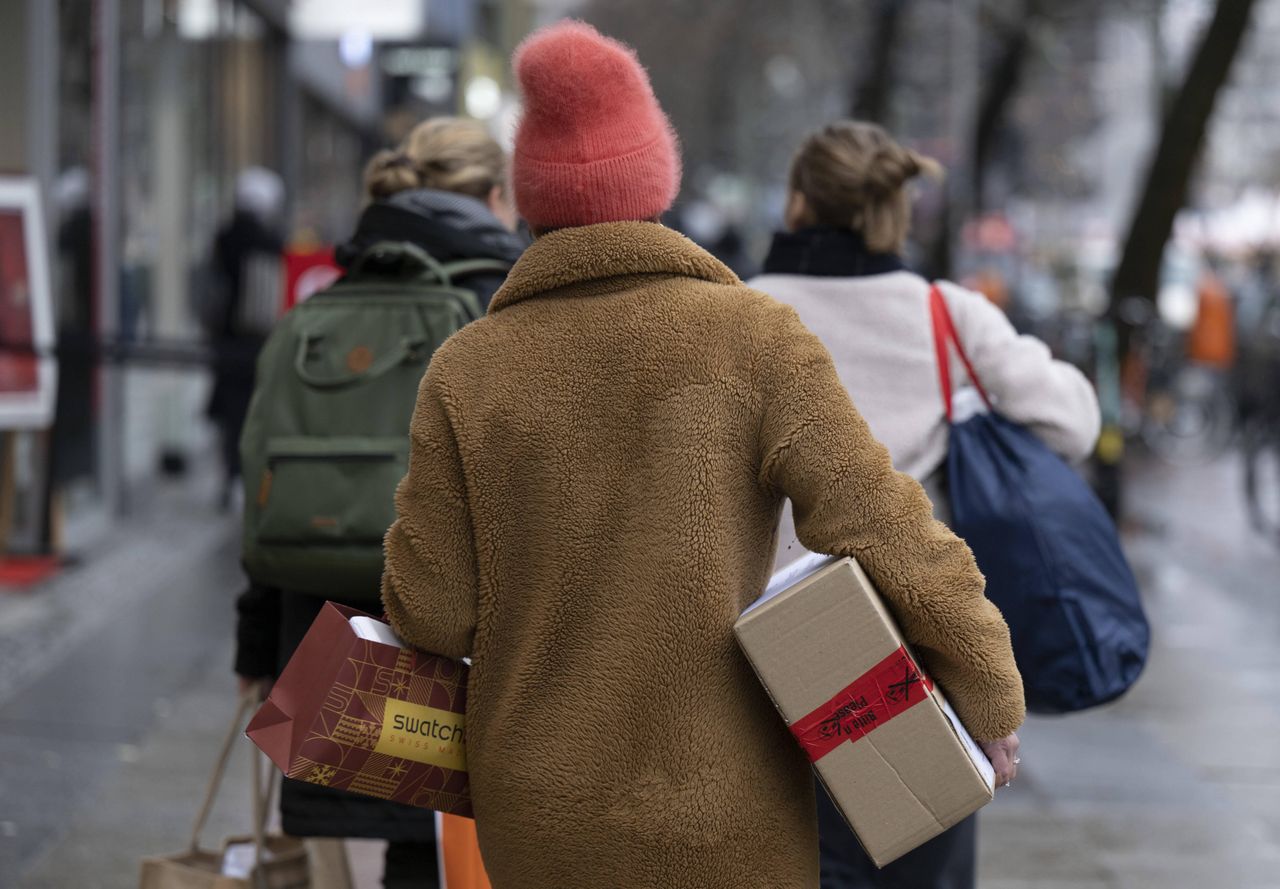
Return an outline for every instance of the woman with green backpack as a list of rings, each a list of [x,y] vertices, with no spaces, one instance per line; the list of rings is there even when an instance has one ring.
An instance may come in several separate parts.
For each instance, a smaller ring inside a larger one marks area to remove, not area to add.
[[[246,491],[244,563],[252,585],[238,600],[236,672],[244,685],[269,682],[288,660],[326,599],[377,612],[383,536],[394,518],[393,491],[406,469],[409,423],[420,378],[437,345],[481,314],[526,244],[517,234],[507,186],[507,158],[480,122],[442,117],[418,125],[398,150],[380,152],[365,173],[369,203],[351,240],[336,251],[347,276],[290,313],[275,329],[259,360],[257,383],[241,443]],[[280,800],[285,833],[306,837],[362,837],[388,840],[384,887],[432,887],[437,881],[433,812],[287,780]]]

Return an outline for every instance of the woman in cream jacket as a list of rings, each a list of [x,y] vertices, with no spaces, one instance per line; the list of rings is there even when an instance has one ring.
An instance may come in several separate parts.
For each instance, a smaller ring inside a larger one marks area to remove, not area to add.
[[[897,144],[877,125],[841,121],[810,135],[796,154],[791,167],[785,232],[777,234],[761,275],[748,283],[790,306],[830,351],[840,380],[877,439],[887,447],[896,469],[923,483],[940,518],[948,515],[944,476],[948,431],[930,319],[930,282],[908,270],[901,256],[910,221],[907,185],[916,176],[938,170],[935,162]],[[938,285],[976,375],[1002,415],[1022,424],[1069,461],[1081,460],[1093,450],[1100,426],[1098,403],[1090,383],[1075,367],[1053,359],[1047,347],[1035,337],[1019,336],[1005,316],[982,296],[943,281]],[[973,889],[976,821],[974,817],[878,872],[863,853],[824,794],[819,793],[823,889]],[[783,566],[804,552],[803,533],[797,538],[788,510],[782,521],[777,566]],[[964,379],[957,361],[950,378]]]

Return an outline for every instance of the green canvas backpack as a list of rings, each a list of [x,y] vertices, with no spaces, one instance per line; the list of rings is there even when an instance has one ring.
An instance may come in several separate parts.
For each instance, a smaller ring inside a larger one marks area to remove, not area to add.
[[[383,538],[395,516],[394,491],[407,470],[410,422],[419,385],[431,356],[445,339],[482,313],[475,293],[451,283],[456,276],[483,271],[506,273],[511,265],[497,260],[468,260],[442,265],[414,244],[384,241],[365,250],[344,279],[296,307],[279,322],[259,355],[255,388],[240,443],[245,491],[243,563],[255,583],[322,596],[356,600],[378,598],[383,562]]]

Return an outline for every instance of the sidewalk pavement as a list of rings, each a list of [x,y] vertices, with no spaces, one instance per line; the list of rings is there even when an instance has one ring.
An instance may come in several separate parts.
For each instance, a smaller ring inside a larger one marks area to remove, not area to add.
[[[232,599],[239,583],[232,524],[180,490],[167,490],[139,518],[113,530],[71,570],[38,590],[4,595],[0,605],[0,756],[5,764],[0,781],[0,885],[21,875],[23,886],[136,886],[138,859],[145,854],[183,849],[219,742],[235,707],[235,691],[229,672]],[[210,826],[212,835],[245,827],[229,813],[233,806],[249,812],[248,780],[238,783]],[[237,773],[247,775],[247,762],[232,764]]]
[[[81,555],[77,566],[36,590],[0,594],[0,810],[0,889],[112,889],[136,886],[141,858],[185,849],[218,749],[238,706],[232,673],[234,600],[246,582],[239,568],[239,521],[215,512],[205,486],[198,481],[161,487],[128,519]],[[216,848],[226,836],[247,834],[251,826],[250,744],[238,743],[202,841]],[[360,887],[378,885],[381,843],[350,842],[351,863]]]
[[[1236,465],[1226,462],[1207,467],[1145,467],[1129,489],[1139,526],[1129,540],[1154,625],[1155,645],[1147,673],[1129,697],[1105,709],[1064,718],[1033,718],[1024,729],[1021,778],[981,816],[979,885],[985,889],[1186,889],[1274,889],[1280,881],[1280,646],[1279,550],[1253,536],[1245,525]],[[0,888],[135,887],[141,857],[183,849],[217,746],[236,705],[230,667],[234,596],[240,589],[235,525],[181,486],[164,491],[140,518],[124,524],[78,568],[35,592],[0,597]],[[247,747],[242,745],[207,833],[210,843],[245,830],[250,812]],[[377,847],[365,844],[355,854],[362,888],[377,886]]]
[[[1119,703],[1087,713],[1057,718],[1031,718],[1024,730],[1020,778],[982,815],[980,868],[982,889],[1274,889],[1280,885],[1280,613],[1280,549],[1254,535],[1245,520],[1238,461],[1228,460],[1209,466],[1176,468],[1154,464],[1134,473],[1128,494],[1139,528],[1128,536],[1128,550],[1139,577],[1153,627],[1153,648],[1148,668],[1134,690]]]

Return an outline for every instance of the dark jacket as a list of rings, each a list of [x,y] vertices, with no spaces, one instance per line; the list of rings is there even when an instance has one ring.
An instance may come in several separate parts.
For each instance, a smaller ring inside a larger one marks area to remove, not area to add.
[[[240,325],[241,304],[247,294],[245,277],[249,260],[256,255],[265,255],[279,260],[284,248],[284,241],[279,231],[252,212],[241,209],[235,211],[228,223],[217,233],[213,247],[213,273],[226,292],[226,298],[220,301],[218,317],[210,319],[213,328],[210,332],[215,341],[240,337],[248,333],[261,339],[261,331],[245,332]]]
[[[526,240],[504,228],[481,201],[465,196],[430,190],[414,190],[368,206],[362,214],[352,239],[337,249],[338,263],[349,268],[367,248],[381,242],[412,242],[443,263],[466,259],[496,259],[513,263],[524,250]],[[294,836],[332,836],[377,838],[403,842],[425,842],[433,838],[433,812],[287,779],[280,796],[284,830]],[[238,598],[236,674],[254,678],[276,676],[297,647],[324,603],[322,598],[297,592],[252,586]],[[457,283],[475,293],[485,308],[506,275],[483,273],[459,278]],[[381,604],[375,600],[352,600],[343,604],[377,613]]]
[[[482,201],[469,196],[429,189],[419,189],[400,193],[386,200],[371,204],[362,214],[352,239],[337,250],[336,257],[340,265],[348,268],[369,247],[384,241],[408,241],[424,249],[435,259],[443,263],[467,259],[495,259],[514,264],[528,244],[527,238],[507,230]],[[476,293],[484,310],[506,276],[487,272],[461,277],[457,282]]]

